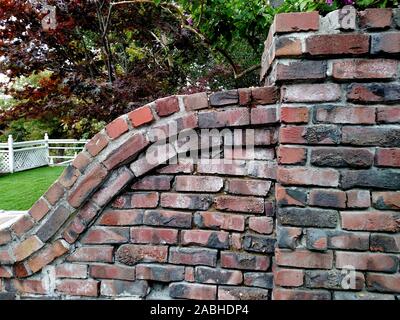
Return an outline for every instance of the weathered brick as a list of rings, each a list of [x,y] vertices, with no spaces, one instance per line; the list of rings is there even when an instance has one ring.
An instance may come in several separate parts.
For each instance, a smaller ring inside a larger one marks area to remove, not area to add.
[[[100,225],[111,226],[122,226],[139,225],[143,223],[143,214],[142,210],[133,209],[129,210],[117,210],[109,209],[102,213],[97,223]]]
[[[11,268],[4,266],[0,266],[0,278],[11,278],[13,277],[13,273],[11,269]],[[0,285],[0,292],[2,291]]]
[[[324,271],[314,270],[310,270],[305,272],[305,286],[309,288],[318,288],[346,290],[363,290],[364,286],[365,279],[363,274],[358,272],[354,273],[355,278],[350,281],[348,280],[349,275],[343,272],[338,271],[334,270]]]
[[[319,251],[324,251],[327,249],[328,245],[328,241],[327,234],[324,230],[318,229],[307,229],[306,234],[306,245],[307,249]]]
[[[258,106],[256,107],[251,109],[251,124],[272,124],[278,122],[278,118],[277,113],[276,106]]]
[[[400,130],[396,128],[387,128],[377,127],[373,128],[363,127],[344,127],[342,130],[343,135],[342,138],[343,142],[354,145],[366,146],[370,145],[375,146],[400,147]]]
[[[11,242],[12,238],[11,235],[11,231],[7,229],[2,229],[4,230],[0,230],[0,245],[6,244],[10,242]]]
[[[265,271],[269,268],[270,264],[270,258],[265,255],[256,255],[248,253],[235,252],[223,251],[221,254],[221,266],[224,268],[228,268],[244,270],[252,270]]]
[[[17,236],[21,236],[33,227],[35,223],[34,219],[29,215],[27,214],[25,214],[22,216],[10,226],[10,228]]]
[[[86,233],[84,237],[81,242],[85,244],[105,244],[124,243],[129,241],[129,228],[125,227],[91,227]]]
[[[275,188],[275,197],[279,206],[299,206],[304,207],[307,202],[307,197],[308,197],[306,189],[293,187],[291,188],[284,187],[276,183]]]
[[[72,262],[113,262],[113,246],[85,246],[83,247],[76,248],[74,252],[67,257],[67,261]]]
[[[264,161],[252,160],[247,163],[247,174],[252,177],[268,179],[272,179],[275,180],[276,178],[277,164],[275,161]]]
[[[221,300],[269,300],[269,291],[264,289],[257,288],[243,287],[221,286],[219,286],[218,291],[218,299]]]
[[[336,251],[336,267],[340,269],[348,266],[352,266],[357,270],[368,270],[372,271],[395,272],[398,267],[398,260],[396,256],[387,254],[377,253],[360,253],[352,252]]]
[[[299,60],[301,61],[278,62],[275,67],[276,77],[276,81],[307,80],[321,80],[326,78],[327,66],[326,61]]]
[[[370,250],[373,251],[389,252],[398,253],[400,252],[400,235],[398,234],[394,235],[382,234],[376,233],[378,234],[371,234],[370,239]]]
[[[371,53],[375,54],[384,53],[399,53],[400,51],[400,33],[396,32],[389,32],[387,33],[380,33],[372,35],[371,44]]]
[[[177,176],[175,182],[175,187],[176,191],[193,192],[217,192],[221,190],[223,186],[223,179],[219,177],[205,176]]]
[[[169,137],[174,136],[178,134],[182,131],[188,129],[193,129],[198,127],[198,120],[197,113],[189,112],[185,114],[176,118],[172,119],[165,123],[157,125],[153,125],[151,129],[149,130],[148,134],[152,142],[159,141],[163,141]]]
[[[377,110],[377,123],[400,123],[400,107],[392,106],[394,107],[387,106],[383,106],[385,107],[378,107]]]
[[[210,195],[187,194],[173,193],[161,193],[161,206],[165,208],[189,209],[192,210],[207,210],[211,206],[213,199]]]
[[[199,124],[199,128],[212,128],[231,127],[249,125],[250,123],[250,117],[248,109],[244,108],[234,108],[221,111],[214,111],[200,112],[198,115]]]
[[[196,282],[211,284],[220,284],[237,285],[242,283],[243,279],[242,272],[235,270],[229,270],[219,269],[207,267],[196,267],[195,272],[195,278]]]
[[[217,232],[218,231],[198,230],[185,230],[181,232],[181,240],[182,244],[187,245],[193,245],[204,246],[214,248],[218,248],[220,249],[225,248],[225,249],[229,247],[229,233],[221,231]]]
[[[170,189],[171,188],[171,184],[173,177],[165,175],[160,175],[158,176],[146,176],[142,178],[133,184],[131,187],[132,190],[152,190],[156,191],[161,190],[165,191]]]
[[[179,111],[179,105],[178,98],[175,96],[170,96],[172,97],[168,97],[156,100],[155,104],[155,108],[157,113],[160,117],[164,117]]]
[[[40,221],[50,210],[49,206],[48,205],[45,200],[41,198],[37,201],[35,203],[31,208],[29,211],[29,213],[35,220],[36,221]]]
[[[350,191],[346,191],[347,199],[347,207],[350,208],[366,208],[370,207],[371,203],[370,196],[370,192],[367,190],[348,190]]]
[[[356,60],[351,60],[335,61],[332,66],[333,68],[332,74],[333,78],[341,80],[352,80],[357,79],[361,80],[380,79],[392,79],[396,78],[397,74],[398,61],[394,60],[382,59],[360,59]]]
[[[271,273],[257,272],[247,272],[245,273],[244,274],[244,285],[254,287],[256,287],[268,289],[272,289],[273,287],[273,274]]]
[[[308,185],[329,186],[334,187],[338,186],[339,182],[339,174],[336,170],[330,169],[302,168],[304,167],[292,168],[288,168],[278,167],[278,181],[285,185]]]
[[[295,249],[297,246],[301,238],[302,234],[302,230],[301,228],[291,227],[285,227],[279,226],[277,229],[277,246],[280,248],[286,248]]]
[[[306,154],[307,150],[305,148],[293,147],[287,147],[281,146],[280,148],[279,146],[277,153],[278,163],[281,164],[304,164],[306,160]]]
[[[35,235],[33,235],[28,238],[20,243],[15,247],[13,251],[16,261],[21,261],[28,257],[32,254],[40,249],[44,245],[40,238]]]
[[[143,219],[143,223],[147,225],[162,226],[174,227],[189,228],[191,225],[192,215],[191,213],[175,211],[157,210],[149,210],[144,213]]]
[[[383,210],[387,209],[398,210],[400,207],[400,192],[372,192],[372,198],[373,206],[378,209],[383,209]]]
[[[382,292],[400,292],[400,279],[399,275],[389,275],[373,273],[368,273],[366,278],[367,284],[368,289],[370,290]]]
[[[249,220],[249,229],[261,234],[271,234],[273,231],[274,226],[274,222],[273,218],[269,217],[250,217]]]
[[[63,263],[58,265],[55,267],[55,277],[58,278],[81,278],[83,279],[87,277],[88,268],[87,265],[79,264],[67,263]]]
[[[128,139],[121,145],[112,151],[103,162],[104,166],[109,170],[110,170],[128,161],[134,157],[141,151],[148,146],[149,142],[147,138],[141,133],[137,133]]]
[[[291,287],[298,287],[303,285],[304,281],[304,270],[294,269],[285,269],[281,268],[274,271],[274,283],[276,286]]]
[[[300,126],[289,126],[281,127],[279,131],[280,141],[281,143],[300,144],[339,144],[341,139],[341,135],[340,130],[337,126],[333,125],[315,125],[310,127]]]
[[[89,269],[89,273],[92,278],[108,279],[131,280],[135,280],[136,276],[135,277],[136,272],[134,267],[121,266],[117,265],[98,264],[96,265],[91,265]]]
[[[194,217],[194,221],[197,226],[201,228],[219,229],[240,231],[244,231],[245,225],[245,220],[244,216],[235,214],[229,214],[217,212],[198,212]]]
[[[218,106],[216,107],[228,105],[238,104],[239,101],[238,92],[237,90],[231,90],[227,91],[223,91],[214,93],[209,96],[210,105],[213,106]]]
[[[361,28],[372,29],[381,29],[390,27],[392,20],[392,9],[390,8],[385,9],[381,8],[369,8],[365,10],[358,13],[359,19],[359,23]]]
[[[243,176],[247,175],[247,171],[246,162],[242,160],[232,160],[232,163],[224,163],[223,159],[220,161],[213,161],[210,163],[206,163],[202,161],[197,165],[197,170],[199,173],[214,174],[232,175],[237,176]]]
[[[270,189],[271,185],[271,181],[261,180],[255,180],[245,179],[247,180],[239,179],[229,179],[227,185],[227,190],[229,193],[243,195],[266,196]]]
[[[183,97],[183,101],[185,106],[185,109],[189,111],[198,110],[208,108],[208,98],[206,92],[201,92],[203,93],[198,93],[187,95]]]
[[[260,198],[250,197],[224,196],[218,196],[215,200],[215,205],[216,209],[226,211],[236,212],[255,213],[264,213],[264,199]]]
[[[309,204],[313,206],[325,207],[342,208],[346,208],[346,193],[342,191],[336,190],[316,189],[310,190],[310,197]]]
[[[57,182],[55,182],[46,192],[44,195],[44,196],[51,205],[55,205],[58,201],[63,196],[65,191],[61,184]]]
[[[378,148],[376,151],[375,161],[375,165],[377,166],[388,167],[400,167],[400,148]]]
[[[282,105],[280,109],[280,118],[281,122],[286,123],[307,123],[309,119],[309,111],[307,107],[295,107],[288,105]]]
[[[138,228],[131,228],[130,234],[132,243],[139,243],[160,244],[176,244],[178,239],[178,231],[174,229],[167,229],[155,228],[142,227]]]
[[[311,164],[318,166],[341,167],[371,167],[374,161],[374,156],[372,152],[367,149],[355,148],[313,148],[311,152]]]
[[[41,250],[28,260],[28,265],[31,271],[35,273],[40,270],[45,266],[64,254],[69,250],[69,246],[64,240],[59,240],[47,246]]]
[[[275,38],[275,57],[300,56],[302,53],[302,44],[301,40],[295,37],[291,37],[290,36],[286,37],[281,37]]]
[[[274,25],[274,29],[276,33],[290,32],[309,31],[317,31],[319,28],[319,18],[320,20],[319,14],[316,10],[312,12],[306,12],[296,13],[280,13],[275,16]]]
[[[106,126],[105,131],[106,129],[107,134],[111,139],[115,139],[119,137],[123,134],[129,130],[128,125],[125,119],[121,117],[114,120]]]
[[[278,213],[278,220],[281,224],[286,225],[300,226],[317,227],[321,227],[332,228],[336,227],[338,219],[338,212],[334,210],[319,209],[313,208],[281,208]]]
[[[346,212],[341,212],[342,229],[350,230],[371,231],[375,231],[398,232],[400,229],[400,213],[392,211],[350,211]]]
[[[355,187],[371,187],[381,189],[389,189],[396,190],[400,189],[400,173],[396,171],[392,170],[379,170],[372,169],[368,170],[343,170],[341,173],[341,185],[343,189],[347,189]]]
[[[325,102],[336,101],[340,99],[341,93],[340,86],[336,84],[297,84],[295,85],[286,85],[281,88],[281,94],[283,102]]]
[[[106,135],[102,133],[97,133],[85,146],[86,150],[88,151],[90,155],[94,157],[95,156],[101,152],[108,144],[108,139]]]
[[[117,261],[130,266],[134,265],[140,262],[166,262],[168,254],[168,246],[143,245],[130,244],[126,244],[119,247],[115,254]]]
[[[324,123],[347,124],[375,124],[375,108],[369,107],[350,107],[328,106],[322,106],[320,107],[314,107],[314,121]]]
[[[185,267],[185,278],[184,276],[185,281],[190,282],[195,282],[195,278],[193,277],[195,277],[194,272],[195,274],[195,268],[193,267]]]
[[[157,170],[158,173],[166,174],[179,173],[192,173],[194,170],[194,166],[192,161],[185,161],[179,160],[177,164],[170,164],[165,166],[158,169]]]
[[[250,104],[251,100],[251,88],[240,88],[239,90],[238,88],[239,101],[239,105],[244,106]]]
[[[276,241],[275,237],[271,237],[256,235],[250,235],[248,234],[243,237],[242,246],[242,248],[247,251],[253,252],[272,253],[274,252]]]
[[[75,169],[72,165],[68,165],[65,169],[61,175],[58,180],[59,183],[67,189],[70,189],[75,183],[78,178],[79,178],[80,174],[79,170]]]
[[[48,291],[44,281],[40,280],[22,280],[14,279],[11,281],[11,285],[14,291],[16,291],[24,295],[31,294],[39,294],[41,295],[48,294]]]
[[[150,107],[148,106],[143,106],[128,113],[128,118],[129,118],[131,122],[133,127],[138,127],[151,122],[155,119],[153,115]]]
[[[104,180],[109,172],[101,165],[99,164],[93,167],[83,178],[79,183],[75,185],[73,189],[70,192],[68,196],[68,201],[70,205],[76,208],[80,206],[88,197]]]
[[[83,151],[79,153],[73,161],[72,164],[72,166],[76,168],[81,172],[83,173],[90,163],[91,163],[92,159],[89,154]]]
[[[209,285],[189,283],[171,283],[169,286],[169,295],[173,298],[200,300],[215,300],[217,292],[217,287],[213,285]]]
[[[326,34],[322,35],[313,35],[309,36],[306,40],[306,52],[312,56],[319,55],[355,55],[364,54],[369,52],[369,35],[363,34]]]
[[[369,233],[359,233],[337,230],[327,230],[328,242],[328,248],[331,249],[357,250],[368,250],[369,246]]]
[[[140,264],[136,266],[136,275],[137,279],[151,280],[155,281],[166,282],[180,281],[184,280],[185,276],[185,267],[183,266],[166,265],[148,264]]]
[[[124,296],[133,297],[131,296],[144,297],[148,292],[148,285],[146,281],[140,280],[133,281],[117,280],[102,280],[100,288],[100,294],[103,296],[108,296],[112,297],[119,296]]]
[[[204,265],[208,266],[215,267],[217,262],[217,250],[212,249],[200,248],[190,248],[174,247],[170,247],[169,262],[174,264],[195,265]]]
[[[56,289],[59,293],[67,295],[75,296],[98,297],[98,290],[99,282],[94,280],[86,280],[68,279],[63,280],[59,280],[56,284]]]
[[[112,205],[115,208],[126,208],[124,209],[133,208],[154,208],[158,206],[159,198],[159,194],[156,192],[136,192],[134,193],[127,193],[121,196],[117,197],[114,201]]]
[[[276,86],[266,86],[264,87],[256,87],[251,89],[252,100],[254,104],[262,104],[260,105],[267,104],[272,104],[278,101],[279,97],[279,94]]]
[[[331,269],[333,265],[333,252],[329,251],[325,253],[314,252],[302,249],[298,249],[295,251],[286,250],[282,249],[276,249],[275,255],[276,263],[280,266],[286,266],[302,268],[315,269]]]
[[[276,300],[331,300],[331,295],[329,291],[321,290],[308,290],[294,289],[290,289],[276,288],[273,292],[273,299]]]
[[[347,100],[352,102],[359,103],[391,103],[400,102],[400,84],[390,83],[368,83],[366,84],[352,84],[348,86],[347,93]]]

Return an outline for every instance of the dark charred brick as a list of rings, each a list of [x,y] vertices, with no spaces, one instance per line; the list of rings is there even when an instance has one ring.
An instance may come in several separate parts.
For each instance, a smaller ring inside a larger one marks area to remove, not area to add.
[[[280,81],[287,80],[309,80],[324,79],[326,76],[327,65],[326,61],[299,60],[301,61],[294,61],[287,63],[278,63],[276,67],[276,80]]]
[[[370,247],[371,251],[391,252],[396,253],[400,252],[400,235],[375,234],[371,234],[370,241]]]
[[[339,144],[341,139],[341,134],[339,128],[335,126],[315,125],[317,126],[307,127],[303,136],[306,141],[311,144]]]
[[[44,223],[42,225],[37,231],[36,234],[43,242],[45,242],[51,238],[58,230],[64,223],[68,218],[70,214],[69,210],[63,206],[59,206],[51,215],[48,220]]]
[[[244,274],[244,284],[247,286],[263,288],[268,289],[272,289],[273,287],[273,274],[271,273],[257,272],[249,272]]]
[[[269,300],[269,291],[264,289],[244,287],[220,286],[218,290],[218,299],[223,300]]]
[[[320,149],[313,149],[311,152],[311,163],[316,166],[339,167],[368,167],[372,166],[374,159],[373,153],[368,150],[364,149],[354,148],[322,148]]]
[[[213,284],[220,284],[237,285],[241,283],[243,278],[241,271],[220,269],[205,267],[196,267],[195,274],[195,279],[197,282]]]
[[[341,171],[341,186],[345,189],[349,189],[355,187],[371,187],[381,189],[400,190],[400,172],[392,170],[383,170],[371,169],[369,170],[345,170]]]
[[[371,146],[394,147],[400,147],[400,129],[396,128],[378,127],[380,128],[372,127],[342,127],[342,143],[361,146]]]
[[[277,231],[277,246],[280,248],[284,248],[295,249],[302,236],[302,230],[301,228],[289,227],[279,227]]]
[[[364,276],[360,273],[356,273],[356,278],[354,283],[348,283],[345,277],[349,275],[345,272],[333,270],[326,271],[314,270],[310,270],[305,272],[305,283],[306,287],[311,288],[341,289],[347,289],[343,286],[349,285],[348,289],[354,289],[361,290],[364,286]]]
[[[243,239],[242,245],[244,250],[255,252],[272,253],[274,252],[275,245],[276,243],[276,239],[270,237],[258,236],[249,235],[245,235]]]
[[[312,250],[325,251],[327,248],[327,235],[325,231],[320,229],[308,229],[306,235],[306,245],[308,249]]]
[[[337,224],[338,218],[338,212],[334,210],[313,209],[307,208],[281,208],[278,213],[278,219],[281,224],[285,225],[289,225],[307,227],[320,227],[335,228]]]
[[[372,83],[369,84],[353,84],[348,87],[347,92],[347,97],[348,101],[359,103],[382,102],[391,103],[395,103],[400,101],[400,84],[392,84]]]
[[[369,246],[369,233],[361,233],[351,232],[339,230],[329,230],[326,231],[328,238],[328,249],[337,249],[360,250],[368,250]]]
[[[239,100],[238,90],[228,90],[230,91],[226,91],[218,92],[214,93],[209,96],[210,105],[213,106],[223,106],[227,105],[238,104]]]

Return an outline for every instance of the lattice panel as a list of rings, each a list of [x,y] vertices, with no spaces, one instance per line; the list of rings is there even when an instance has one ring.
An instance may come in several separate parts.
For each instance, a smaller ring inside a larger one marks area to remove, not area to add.
[[[15,150],[14,155],[14,171],[20,171],[38,167],[43,166],[48,164],[47,152],[46,148],[37,148],[39,149],[25,150]]]
[[[0,152],[0,173],[5,173],[9,172],[9,156],[8,152]]]

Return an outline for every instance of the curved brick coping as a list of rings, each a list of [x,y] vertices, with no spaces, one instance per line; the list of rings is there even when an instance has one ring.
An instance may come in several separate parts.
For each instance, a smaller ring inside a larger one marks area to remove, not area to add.
[[[130,112],[114,120],[88,142],[84,149],[64,171],[62,175],[32,207],[27,214],[23,214],[20,218],[12,220],[0,231],[0,265],[9,272],[9,277],[23,278],[32,275],[74,247],[74,243],[119,191],[136,179],[176,155],[175,149],[166,157],[161,157],[158,164],[150,164],[141,156],[157,139],[156,132],[165,131],[172,125],[177,127],[178,132],[187,129],[218,128],[270,124],[278,122],[275,107],[260,107],[256,105],[275,104],[279,99],[277,87],[270,87],[248,88],[207,94],[199,93],[183,96],[172,96],[160,99]]]

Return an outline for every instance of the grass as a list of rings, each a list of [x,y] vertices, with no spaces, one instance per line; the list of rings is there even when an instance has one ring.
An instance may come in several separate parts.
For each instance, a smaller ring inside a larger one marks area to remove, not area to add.
[[[0,176],[0,210],[28,210],[46,191],[49,187],[61,174],[65,167],[43,167],[39,168]]]

